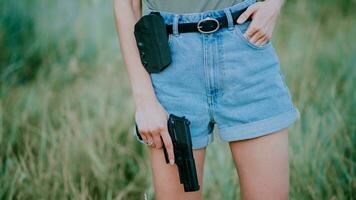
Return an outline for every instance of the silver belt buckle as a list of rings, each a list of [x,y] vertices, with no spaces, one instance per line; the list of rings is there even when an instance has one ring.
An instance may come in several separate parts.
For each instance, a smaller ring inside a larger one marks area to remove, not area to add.
[[[203,19],[198,22],[197,27],[198,31],[202,33],[212,33],[218,30],[220,25],[218,20],[214,18],[208,17],[204,19]],[[200,28],[203,28],[202,23],[213,23],[213,24],[215,23],[216,24],[216,28],[212,30],[208,31],[205,31]]]

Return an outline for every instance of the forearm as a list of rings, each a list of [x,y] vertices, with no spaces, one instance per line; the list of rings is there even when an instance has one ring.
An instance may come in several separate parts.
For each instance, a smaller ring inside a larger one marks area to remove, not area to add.
[[[116,23],[116,27],[119,39],[121,52],[124,60],[126,70],[128,74],[130,83],[132,88],[133,96],[136,106],[140,105],[143,101],[152,100],[155,98],[154,92],[149,74],[147,72],[144,68],[140,60],[139,53],[136,44],[135,38],[133,33],[135,24],[141,15],[141,5],[140,0],[114,0],[114,7]]]
[[[142,7],[141,0],[132,0],[132,5],[135,17],[136,17],[136,22],[142,15]]]

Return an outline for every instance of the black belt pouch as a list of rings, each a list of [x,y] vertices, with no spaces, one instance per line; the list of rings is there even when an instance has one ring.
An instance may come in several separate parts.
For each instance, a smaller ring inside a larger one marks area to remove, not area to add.
[[[135,25],[134,29],[134,33],[136,40],[137,45],[140,55],[141,61],[148,73],[157,73],[161,71],[167,67],[171,62],[171,55],[170,48],[168,42],[168,36],[165,23],[163,17],[157,12],[152,12],[147,15],[142,16]]]

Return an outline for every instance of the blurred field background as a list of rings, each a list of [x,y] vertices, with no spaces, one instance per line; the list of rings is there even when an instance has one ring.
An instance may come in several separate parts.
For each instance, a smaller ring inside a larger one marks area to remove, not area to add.
[[[37,0],[1,0],[0,5],[0,199],[143,199],[144,193],[152,200],[153,189],[146,147],[138,143],[131,135],[134,117],[134,109],[129,85],[119,48],[115,28],[111,1],[97,0],[65,0],[59,1]],[[293,100],[301,112],[301,119],[290,128],[290,151],[291,199],[356,199],[356,23],[356,0],[350,0],[287,0],[273,36],[274,45],[280,57],[285,78],[293,96]],[[227,144],[222,143],[215,134],[216,141],[208,148],[204,175],[204,199],[239,199],[238,179]]]

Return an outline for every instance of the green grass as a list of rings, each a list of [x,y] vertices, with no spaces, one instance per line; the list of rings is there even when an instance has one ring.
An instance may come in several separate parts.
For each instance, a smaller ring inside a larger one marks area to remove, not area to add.
[[[5,0],[0,3],[0,151],[0,199],[142,199],[145,192],[152,198],[153,190],[146,148],[134,140],[131,134],[134,108],[129,84],[119,50],[111,5],[111,1],[56,1],[34,0],[25,2]],[[301,119],[290,128],[290,151],[291,199],[356,199],[356,193],[356,108],[356,45],[354,41],[356,33],[355,15],[351,12],[355,7],[355,1],[313,1],[301,0],[287,2],[274,33],[273,42],[281,61],[281,67],[293,97],[294,102],[301,112]],[[220,141],[215,134],[215,142],[208,148],[204,176],[204,199],[239,199],[238,179],[227,144]]]

